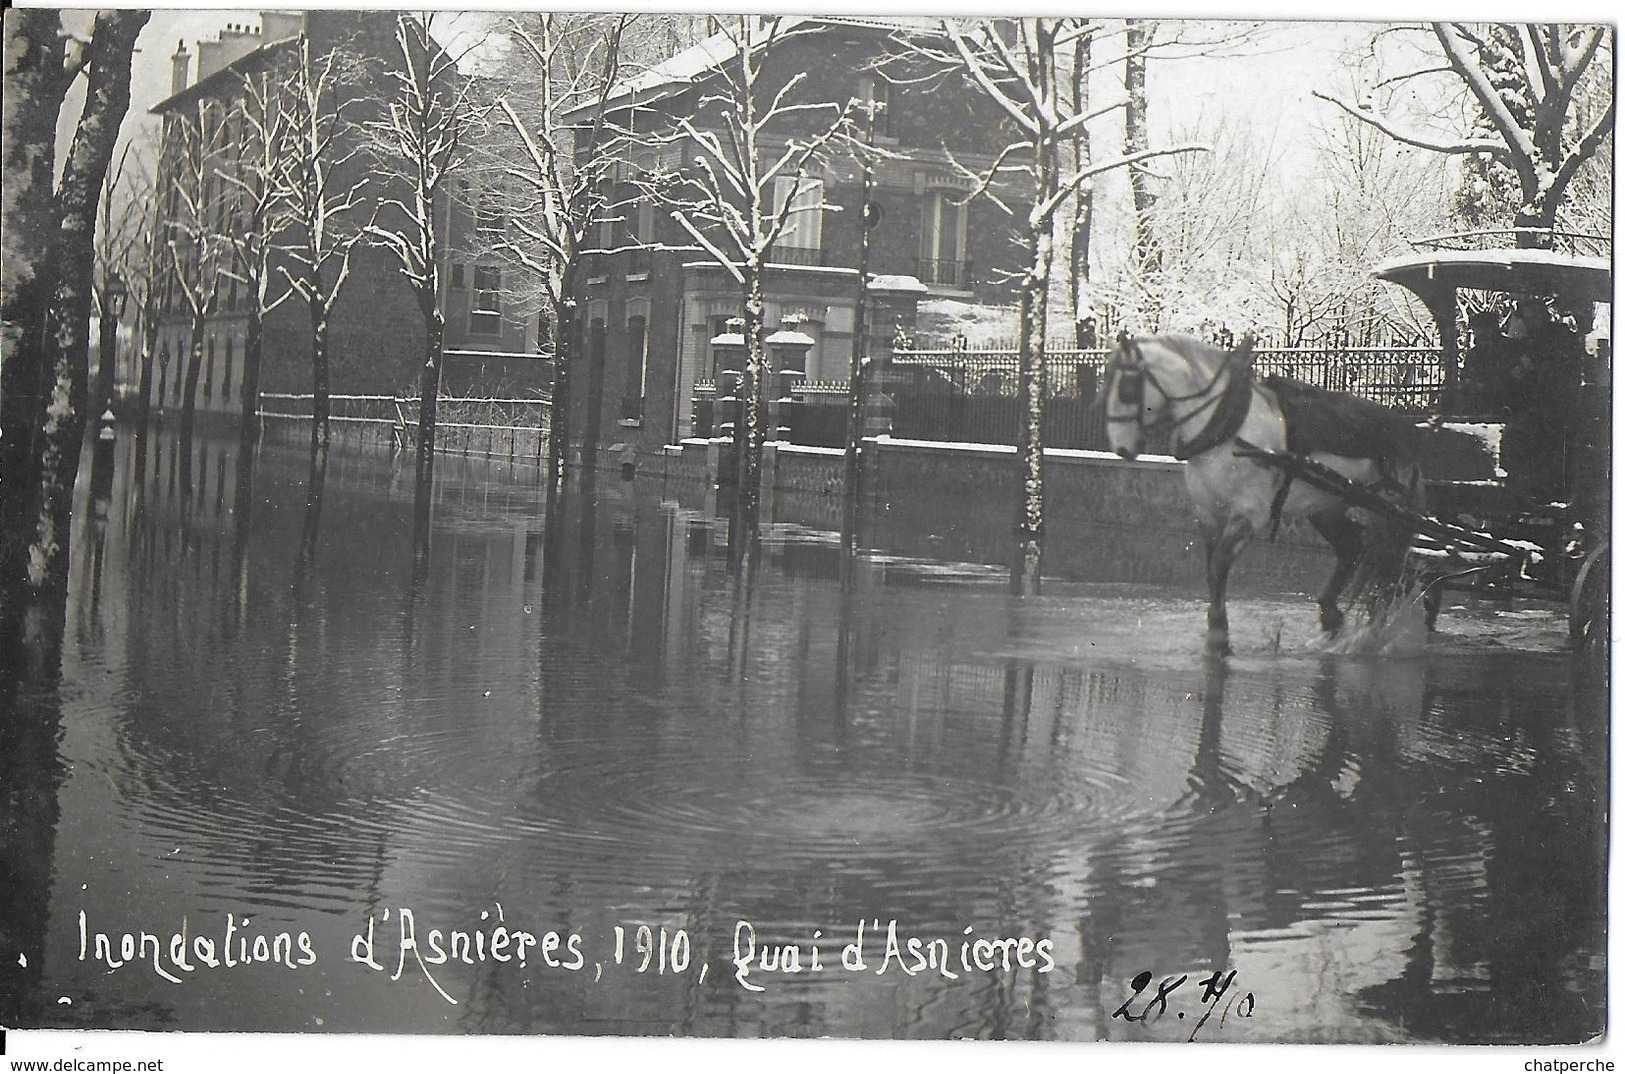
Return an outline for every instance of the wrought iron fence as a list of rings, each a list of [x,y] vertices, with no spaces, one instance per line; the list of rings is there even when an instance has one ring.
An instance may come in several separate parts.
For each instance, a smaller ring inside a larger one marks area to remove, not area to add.
[[[439,397],[436,421],[436,446],[443,451],[517,458],[543,455],[550,423],[550,397],[541,393],[528,398]],[[329,421],[336,433],[351,432],[363,439],[404,447],[416,442],[418,398],[389,395],[329,395]],[[268,430],[311,421],[313,396],[309,394],[267,393],[260,393],[258,414]]]
[[[1260,375],[1281,374],[1323,387],[1352,392],[1406,410],[1425,410],[1435,405],[1444,380],[1438,347],[1398,345],[1378,347],[1331,346],[1309,347],[1259,347],[1254,350],[1254,365]],[[982,349],[950,347],[931,349],[900,349],[890,363],[898,369],[920,370],[916,377],[943,379],[962,392],[989,395],[1015,394],[1019,365],[1014,347]],[[1106,349],[1046,348],[1046,377],[1050,396],[1093,393],[1110,350]]]
[[[912,439],[1013,445],[1017,442],[1022,418],[1017,354],[1014,348],[974,349],[953,345],[947,348],[900,349],[877,373],[870,390],[890,418],[893,436]],[[1380,347],[1260,347],[1254,351],[1254,366],[1259,375],[1283,375],[1322,387],[1351,392],[1403,410],[1426,411],[1436,407],[1444,383],[1438,348],[1421,346]],[[1095,450],[1106,449],[1104,416],[1095,399],[1109,350],[1056,348],[1046,351],[1046,396],[1043,427],[1045,443],[1050,447]],[[776,406],[778,435],[798,444],[834,447],[844,444],[848,413],[845,381],[797,384]],[[719,397],[714,383],[696,384],[693,415],[695,436],[727,436],[737,410],[737,401]]]
[[[1016,444],[1022,416],[1017,355],[1013,348],[977,349],[961,347],[900,350],[877,376],[873,388],[890,414],[892,435],[914,439],[1003,444]],[[1358,394],[1407,411],[1424,411],[1436,406],[1444,381],[1437,347],[1392,346],[1388,347],[1266,347],[1255,350],[1255,367],[1260,375],[1281,374],[1319,386]],[[1098,450],[1106,448],[1104,420],[1095,398],[1109,350],[1055,348],[1046,353],[1045,443],[1050,447]],[[780,408],[780,423],[788,439],[798,443],[837,447],[845,441],[847,388],[843,381],[800,385]],[[710,435],[717,404],[709,385],[696,397],[696,418],[704,411],[703,435]]]

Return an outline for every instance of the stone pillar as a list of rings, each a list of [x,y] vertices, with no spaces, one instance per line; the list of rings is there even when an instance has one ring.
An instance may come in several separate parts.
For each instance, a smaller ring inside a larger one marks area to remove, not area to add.
[[[717,477],[719,484],[726,485],[737,481],[739,452],[738,432],[741,427],[742,409],[742,387],[747,354],[742,320],[729,321],[729,331],[714,337],[711,341],[717,371],[711,435],[713,445],[725,441],[728,446],[719,449]]]
[[[806,364],[808,355],[815,342],[813,338],[792,327],[783,327],[767,337],[766,341],[771,367],[774,371],[772,389],[769,398],[766,432],[768,440],[788,440],[791,432],[785,421],[793,410],[785,405],[794,403],[793,392],[806,379]]]
[[[714,337],[710,340],[717,373],[711,437],[732,440],[738,423],[744,369],[746,362],[746,345],[742,331],[731,330]],[[736,325],[730,320],[728,328],[733,329]]]

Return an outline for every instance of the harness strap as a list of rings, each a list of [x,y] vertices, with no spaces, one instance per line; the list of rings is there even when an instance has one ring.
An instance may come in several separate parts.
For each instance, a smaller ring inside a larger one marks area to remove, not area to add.
[[[1220,446],[1238,433],[1249,412],[1253,393],[1253,379],[1242,362],[1228,361],[1229,379],[1204,428],[1193,438],[1174,449],[1174,457],[1182,461]]]
[[[1290,472],[1285,472],[1280,484],[1272,498],[1269,517],[1270,526],[1268,540],[1273,543],[1277,536],[1285,503],[1291,489],[1295,476]]]

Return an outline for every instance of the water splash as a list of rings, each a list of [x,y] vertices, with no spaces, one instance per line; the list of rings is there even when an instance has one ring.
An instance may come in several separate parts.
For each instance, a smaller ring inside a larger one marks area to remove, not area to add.
[[[1334,637],[1317,639],[1310,644],[1310,650],[1342,655],[1381,656],[1417,659],[1425,654],[1429,634],[1423,602],[1423,589],[1418,587],[1371,611],[1358,614],[1352,612],[1341,630]]]

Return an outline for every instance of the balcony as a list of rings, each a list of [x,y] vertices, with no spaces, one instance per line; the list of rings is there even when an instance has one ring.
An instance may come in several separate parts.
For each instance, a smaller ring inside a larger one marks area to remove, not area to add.
[[[775,245],[768,254],[767,262],[774,265],[810,267],[827,267],[825,252],[821,248]]]
[[[924,285],[950,288],[960,290],[969,290],[972,281],[971,262],[967,260],[951,260],[919,258],[917,262],[917,276]]]

